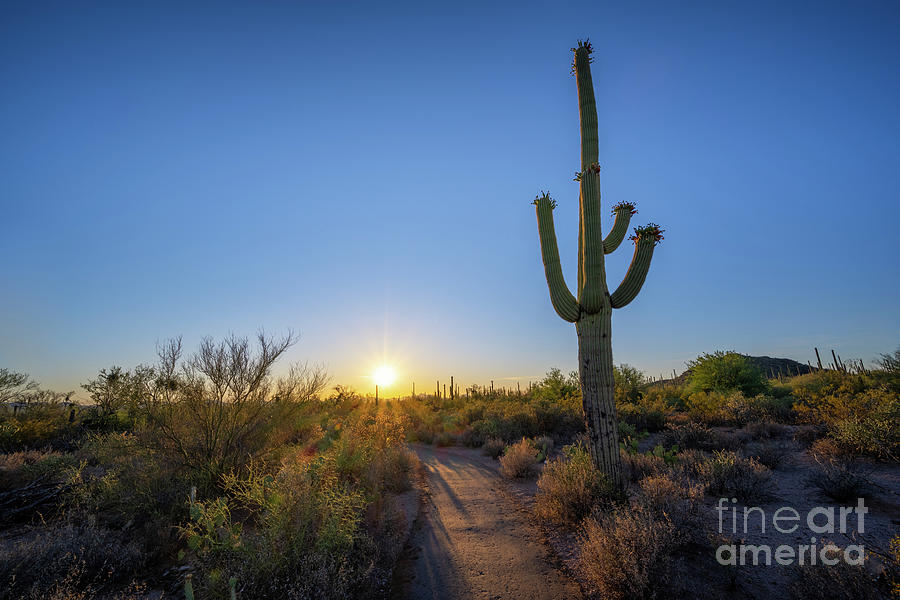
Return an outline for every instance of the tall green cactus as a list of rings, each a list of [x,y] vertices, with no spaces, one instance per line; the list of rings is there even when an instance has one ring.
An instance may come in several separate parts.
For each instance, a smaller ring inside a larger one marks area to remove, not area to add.
[[[597,114],[590,68],[592,48],[586,40],[574,48],[574,71],[577,83],[581,130],[581,168],[576,177],[580,184],[577,299],[571,292],[563,279],[552,213],[557,203],[546,193],[542,193],[535,201],[542,257],[552,305],[561,318],[576,325],[579,351],[579,376],[583,399],[583,407],[593,463],[620,489],[625,488],[619,451],[611,340],[611,309],[624,307],[636,297],[646,278],[655,246],[662,240],[662,230],[654,224],[636,228],[630,238],[635,244],[633,259],[623,281],[611,295],[608,290],[604,265],[604,256],[614,251],[624,239],[632,216],[636,211],[632,203],[623,202],[613,206],[614,224],[604,240],[601,233],[601,220]]]

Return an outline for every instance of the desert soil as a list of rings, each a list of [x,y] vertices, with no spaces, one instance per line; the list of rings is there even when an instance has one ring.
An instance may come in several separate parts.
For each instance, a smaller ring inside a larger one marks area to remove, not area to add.
[[[582,598],[579,588],[562,570],[540,529],[533,521],[526,508],[515,499],[516,487],[500,478],[496,462],[470,449],[413,446],[423,465],[423,505],[405,552],[396,568],[391,597],[396,600],[444,599],[451,600],[467,598],[500,600],[525,598],[555,600]]]

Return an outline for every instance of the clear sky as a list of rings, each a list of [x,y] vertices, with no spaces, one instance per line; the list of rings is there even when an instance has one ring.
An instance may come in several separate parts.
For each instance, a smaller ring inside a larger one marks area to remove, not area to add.
[[[900,169],[900,6],[895,2],[526,3],[181,2],[4,2],[0,11],[0,366],[28,372],[48,387],[73,390],[103,367],[153,362],[157,341],[182,334],[189,349],[203,336],[294,330],[302,337],[286,359],[325,363],[336,381],[367,391],[371,369],[383,360],[398,366],[397,392],[432,389],[435,379],[503,385],[538,377],[550,367],[576,368],[576,332],[552,310],[543,275],[532,198],[547,188],[559,202],[555,220],[567,281],[574,286],[577,227],[578,118],[569,47],[588,36],[594,44],[604,208],[624,199],[638,204],[635,225],[654,221],[667,229],[639,298],[613,316],[615,358],[656,375],[678,369],[698,353],[721,349],[810,360],[813,346],[869,360],[900,345],[898,234]],[[631,258],[629,242],[606,259],[610,286],[618,284]]]

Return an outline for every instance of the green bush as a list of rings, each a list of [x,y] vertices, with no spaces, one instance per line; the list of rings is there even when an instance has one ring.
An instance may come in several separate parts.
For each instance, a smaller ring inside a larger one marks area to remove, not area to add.
[[[726,392],[710,391],[699,391],[690,394],[685,401],[686,408],[691,417],[695,420],[714,425],[731,425],[742,426],[759,421],[788,422],[793,421],[792,398],[778,398],[761,394],[749,398],[739,391]]]
[[[824,424],[828,436],[836,442],[845,452],[868,455],[879,458],[896,461],[900,458],[900,392],[879,382],[876,378],[862,375],[853,375],[832,371],[828,371],[795,378],[791,381],[794,386],[795,409],[801,422],[817,425]]]
[[[768,388],[768,382],[762,370],[757,367],[746,357],[735,352],[718,351],[703,354],[688,363],[690,372],[689,385],[692,391],[711,392],[709,391],[723,392],[738,391],[747,396],[753,396],[765,392]]]

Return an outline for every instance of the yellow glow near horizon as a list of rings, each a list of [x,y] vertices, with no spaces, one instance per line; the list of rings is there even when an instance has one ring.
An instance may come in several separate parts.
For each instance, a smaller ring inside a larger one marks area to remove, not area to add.
[[[381,365],[375,369],[372,377],[376,385],[383,387],[391,385],[396,379],[396,373],[394,367],[387,365]]]

